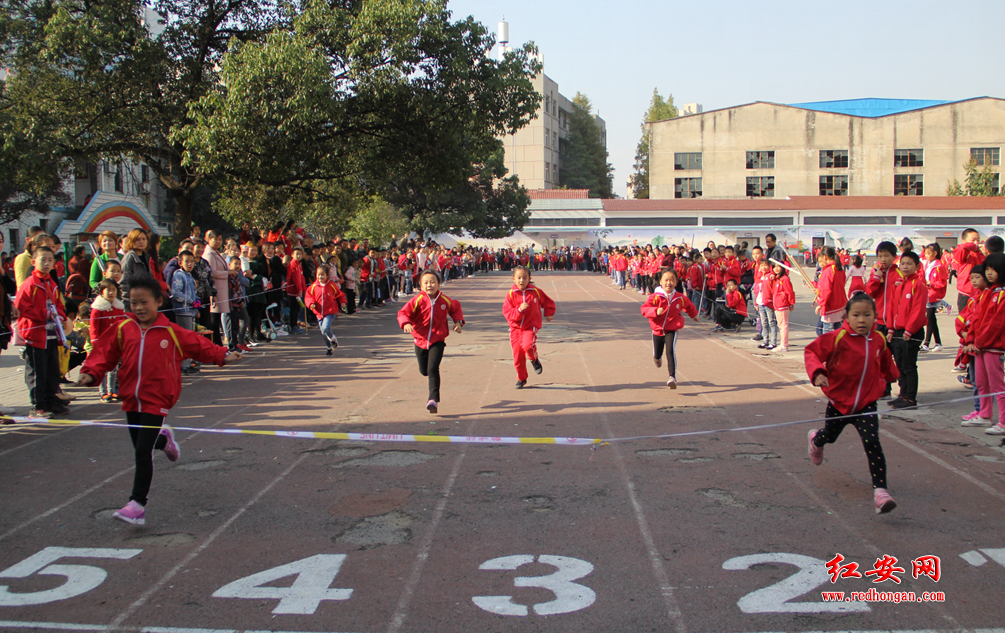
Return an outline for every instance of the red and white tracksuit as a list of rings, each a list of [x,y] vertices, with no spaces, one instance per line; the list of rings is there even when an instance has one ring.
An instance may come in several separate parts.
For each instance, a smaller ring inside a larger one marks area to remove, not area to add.
[[[518,380],[527,381],[526,360],[535,361],[538,357],[536,346],[537,333],[542,327],[542,312],[545,317],[554,316],[556,309],[554,301],[540,289],[531,284],[522,291],[515,283],[503,303],[503,313],[510,325],[510,339]],[[530,306],[522,312],[518,309],[524,302]]]

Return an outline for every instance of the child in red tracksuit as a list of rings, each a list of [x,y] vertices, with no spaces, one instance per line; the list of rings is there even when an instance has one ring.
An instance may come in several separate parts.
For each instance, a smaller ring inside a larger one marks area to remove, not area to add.
[[[897,379],[899,375],[883,336],[874,329],[876,314],[875,302],[867,294],[859,293],[850,300],[846,307],[846,319],[840,329],[823,334],[805,348],[804,355],[807,374],[814,385],[822,388],[828,399],[825,426],[821,429],[808,431],[808,452],[812,463],[819,466],[823,461],[823,446],[836,441],[846,425],[852,424],[859,433],[866,453],[874,491],[874,504],[877,513],[885,513],[895,509],[896,503],[887,490],[886,463],[879,436],[879,420],[876,402],[882,395],[887,382]]]
[[[421,292],[404,304],[398,313],[397,320],[400,327],[413,336],[420,374],[428,378],[429,398],[426,407],[430,413],[437,413],[440,400],[440,379],[439,368],[445,348],[445,340],[449,333],[447,318],[454,320],[454,331],[460,333],[465,323],[460,303],[447,297],[440,292],[440,279],[436,272],[428,270],[421,275],[419,284]]]
[[[893,325],[887,334],[900,376],[900,395],[889,404],[894,408],[912,407],[917,405],[918,373],[917,361],[927,321],[926,308],[928,293],[920,267],[920,258],[912,251],[907,251],[902,254],[899,269],[903,282],[899,285],[897,293],[893,297]]]
[[[56,397],[59,387],[59,363],[58,350],[61,345],[57,328],[64,328],[67,319],[58,287],[50,275],[55,259],[53,251],[48,246],[38,246],[32,251],[31,260],[34,269],[17,290],[13,306],[18,312],[17,330],[25,342],[25,380],[32,406],[29,417],[47,418],[54,414],[65,414],[70,410]]]
[[[975,377],[980,396],[980,419],[989,424],[992,420],[993,399],[997,400],[999,419],[998,423],[986,429],[985,433],[991,435],[1005,435],[1005,371],[1003,371],[1002,356],[1005,352],[1005,253],[992,253],[984,260],[984,275],[988,288],[982,292],[979,315],[975,324],[974,342],[967,347],[968,351],[974,355]],[[998,394],[994,399],[991,394]]]
[[[748,316],[746,300],[740,292],[737,281],[731,279],[726,282],[725,289],[725,304],[717,303],[715,316],[716,324],[712,331],[717,332],[729,331],[738,333],[742,324]]]
[[[163,423],[165,418],[180,396],[181,386],[180,362],[185,358],[220,365],[240,360],[241,354],[213,344],[204,337],[170,322],[159,310],[163,302],[160,283],[152,278],[135,280],[130,287],[131,314],[94,342],[94,347],[81,369],[78,386],[90,386],[100,381],[103,375],[122,361],[118,374],[124,410],[134,448],[136,467],[132,491],[128,504],[113,514],[115,518],[136,525],[145,524],[145,509],[153,472],[153,450],[162,450],[170,461],[176,461],[180,455],[180,448],[175,440],[171,427]]]
[[[659,285],[646,301],[641,308],[642,315],[649,319],[653,337],[654,364],[659,368],[662,363],[662,357],[665,351],[669,376],[667,386],[671,389],[677,389],[676,371],[677,367],[676,346],[677,334],[684,325],[684,313],[698,323],[698,310],[686,296],[676,291],[678,281],[676,273],[673,269],[664,269],[660,274]]]
[[[537,332],[542,328],[542,312],[546,321],[551,322],[556,310],[555,302],[541,290],[531,283],[531,275],[529,269],[522,265],[514,268],[513,279],[514,284],[503,303],[502,309],[510,329],[510,339],[518,380],[515,388],[522,389],[529,380],[525,362],[529,359],[536,373],[541,375],[543,368],[536,348]]]
[[[333,348],[338,348],[338,342],[332,328],[342,305],[346,304],[346,297],[328,277],[328,270],[326,266],[319,266],[316,271],[316,281],[306,290],[305,304],[317,317],[320,329],[326,344],[326,356],[331,357],[333,353]]]
[[[772,351],[779,353],[784,353],[788,351],[789,337],[789,324],[790,312],[794,309],[795,297],[793,286],[787,269],[776,263],[773,267],[774,280],[771,286],[772,298],[772,304],[778,329],[778,344]]]
[[[976,326],[982,310],[982,300],[988,296],[982,291],[988,288],[987,282],[984,276],[984,264],[978,264],[971,268],[971,284],[973,291],[969,297],[967,305],[958,314],[955,324],[955,328],[959,338],[960,344],[954,365],[960,368],[966,368],[967,373],[966,380],[962,376],[957,378],[963,385],[971,387],[974,398],[974,404],[973,411],[961,416],[962,426],[967,427],[985,427],[992,423],[991,418],[981,418],[981,401],[976,381],[976,371],[975,354],[971,351],[976,337]]]
[[[818,258],[821,268],[821,272],[816,287],[817,298],[815,310],[823,324],[829,324],[830,327],[824,327],[826,332],[840,327],[848,298],[845,290],[846,280],[844,269],[838,264],[836,250],[832,247],[824,247],[819,254]]]

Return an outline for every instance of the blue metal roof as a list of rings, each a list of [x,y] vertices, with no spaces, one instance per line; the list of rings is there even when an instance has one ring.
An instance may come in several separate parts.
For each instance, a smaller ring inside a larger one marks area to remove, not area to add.
[[[916,110],[949,103],[952,101],[904,99],[887,99],[868,98],[843,100],[787,104],[793,107],[852,116],[874,118]]]

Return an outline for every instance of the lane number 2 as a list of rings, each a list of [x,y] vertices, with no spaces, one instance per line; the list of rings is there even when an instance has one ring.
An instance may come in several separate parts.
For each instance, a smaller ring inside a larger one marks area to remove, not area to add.
[[[64,576],[67,581],[52,589],[28,593],[11,592],[8,585],[0,585],[0,607],[9,607],[39,605],[75,597],[91,591],[103,583],[107,576],[107,572],[99,567],[84,565],[57,565],[53,563],[62,558],[80,558],[128,560],[143,551],[138,549],[83,548],[48,547],[26,559],[0,572],[0,579],[17,579],[26,578],[34,574]]]
[[[829,582],[825,561],[808,556],[789,553],[765,553],[732,558],[724,562],[722,566],[725,570],[746,570],[755,565],[777,563],[792,565],[800,569],[797,573],[779,582],[747,594],[736,603],[743,613],[789,613],[868,612],[872,610],[865,602],[787,602],[811,592]]]
[[[346,558],[344,554],[329,555],[321,554],[296,561],[241,578],[222,587],[212,594],[215,598],[264,599],[278,599],[280,603],[273,609],[272,614],[313,614],[324,600],[341,601],[348,600],[353,593],[352,589],[329,589]],[[294,575],[297,577],[290,587],[267,587],[263,585]]]
[[[522,566],[535,562],[556,567],[556,571],[549,575],[532,577],[524,576],[514,578],[514,586],[545,589],[555,594],[555,599],[551,601],[532,605],[536,615],[552,615],[574,612],[591,606],[596,601],[596,594],[592,589],[572,581],[583,578],[591,573],[595,567],[590,563],[576,558],[550,555],[513,555],[488,560],[478,567],[482,570],[507,571],[515,570]],[[513,602],[512,596],[477,596],[472,598],[475,605],[485,610],[499,615],[514,616],[528,616],[529,607]]]

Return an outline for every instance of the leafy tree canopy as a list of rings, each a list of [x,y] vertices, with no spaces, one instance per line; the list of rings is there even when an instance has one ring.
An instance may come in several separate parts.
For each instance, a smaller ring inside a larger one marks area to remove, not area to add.
[[[645,114],[641,125],[642,133],[637,147],[635,159],[635,173],[632,177],[635,198],[648,199],[650,195],[649,159],[650,149],[650,133],[648,124],[653,122],[676,118],[680,115],[673,101],[673,96],[669,95],[665,98],[658,92],[658,88],[654,88],[650,104]]]
[[[592,112],[592,104],[586,95],[578,92],[572,102],[572,110],[570,114],[566,150],[563,154],[560,171],[560,181],[562,185],[572,189],[590,189],[589,197],[609,198],[613,197],[613,167],[607,162],[608,154],[600,128]]]
[[[529,45],[498,62],[487,55],[494,42],[483,26],[469,18],[452,23],[444,0],[153,0],[150,8],[165,18],[163,31],[153,36],[138,17],[144,9],[143,0],[8,0],[0,10],[0,63],[13,70],[3,97],[41,165],[67,158],[131,158],[147,163],[176,200],[176,234],[188,234],[193,193],[207,179],[218,183],[221,196],[245,198],[260,185],[275,190],[266,194],[289,211],[304,208],[324,214],[323,201],[344,201],[344,188],[367,195],[405,173],[423,193],[454,187],[496,148],[495,137],[525,125],[539,104],[530,80],[539,69]]]
[[[972,158],[964,165],[966,172],[965,183],[961,184],[957,179],[948,185],[946,195],[951,196],[982,196],[986,197],[1003,195],[1001,188],[995,186],[998,173],[991,169],[991,164],[986,164],[983,168],[979,168],[976,159]]]

